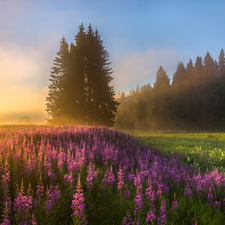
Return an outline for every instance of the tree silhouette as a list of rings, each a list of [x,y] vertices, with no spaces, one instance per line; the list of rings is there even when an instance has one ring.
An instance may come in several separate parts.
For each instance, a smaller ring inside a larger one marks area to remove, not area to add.
[[[113,79],[109,59],[109,54],[105,49],[98,30],[93,31],[91,24],[90,24],[86,33],[82,23],[79,27],[79,31],[75,37],[75,44],[71,43],[69,51],[68,46],[64,39],[61,42],[59,53],[57,54],[61,57],[56,59],[58,64],[54,63],[56,68],[53,67],[53,74],[51,74],[52,80],[52,84],[48,87],[50,88],[47,106],[47,110],[50,116],[52,117],[49,122],[85,124],[88,123],[89,125],[96,124],[100,125],[113,126],[116,111],[119,104],[115,99],[115,94],[114,87],[109,85]],[[60,71],[64,71],[59,75],[56,73]]]
[[[51,73],[50,76],[52,77],[50,78],[51,84],[47,87],[49,87],[49,91],[48,96],[46,99],[48,103],[45,105],[47,105],[47,109],[46,110],[51,117],[52,118],[47,120],[52,123],[64,123],[65,117],[65,79],[68,67],[69,57],[68,43],[66,41],[64,35],[62,39],[60,42],[60,48],[58,52],[56,53],[58,57],[55,57]]]
[[[116,127],[126,129],[126,128],[149,129],[202,129],[206,130],[219,129],[224,129],[225,123],[225,61],[223,48],[219,55],[218,62],[212,58],[208,51],[203,59],[199,56],[197,56],[194,66],[191,58],[185,68],[182,62],[178,64],[176,72],[174,74],[172,84],[170,85],[169,79],[165,72],[161,66],[157,72],[156,77],[156,81],[153,87],[145,85],[136,90],[131,90],[128,96],[123,95],[117,100],[121,102],[121,104],[118,108],[118,112],[116,116]]]

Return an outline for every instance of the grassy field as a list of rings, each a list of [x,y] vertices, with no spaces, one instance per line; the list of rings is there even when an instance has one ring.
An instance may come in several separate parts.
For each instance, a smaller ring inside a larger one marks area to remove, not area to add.
[[[183,156],[184,163],[191,165],[196,169],[200,168],[201,172],[205,172],[207,169],[210,170],[214,167],[217,167],[219,171],[225,171],[225,133],[191,133],[171,131],[154,131],[132,130],[123,130],[123,132],[130,135],[135,137],[142,142],[148,144],[151,148],[155,148],[159,149],[164,154],[178,154]]]
[[[127,134],[104,127],[86,127],[66,126],[56,127],[14,126],[0,129],[0,188],[2,192],[0,196],[0,220],[2,225],[38,224],[61,225],[79,225],[83,224],[94,225],[163,225],[167,224],[180,225],[213,225],[224,224],[225,218],[225,173],[217,170],[224,170],[224,150],[225,134],[220,134],[196,133],[196,134],[135,131],[123,131]],[[197,171],[200,166],[201,172]]]

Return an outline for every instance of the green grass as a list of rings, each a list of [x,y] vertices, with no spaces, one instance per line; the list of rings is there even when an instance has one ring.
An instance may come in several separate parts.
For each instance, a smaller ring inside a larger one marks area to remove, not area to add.
[[[148,145],[152,148],[158,148],[164,154],[177,154],[181,155],[185,163],[190,164],[196,169],[200,168],[201,172],[205,172],[207,169],[210,170],[214,167],[217,167],[219,171],[225,171],[225,133],[192,133],[180,132],[170,131],[172,132],[159,131],[155,132],[151,131],[131,130],[123,130],[123,132],[130,135],[135,137]]]

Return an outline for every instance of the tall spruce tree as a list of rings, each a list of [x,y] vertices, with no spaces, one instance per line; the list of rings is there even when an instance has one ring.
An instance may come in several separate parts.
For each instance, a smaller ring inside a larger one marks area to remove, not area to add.
[[[69,123],[84,124],[88,123],[90,125],[96,124],[100,125],[113,126],[116,111],[119,104],[115,99],[115,94],[114,87],[109,85],[113,78],[111,69],[109,66],[110,62],[108,62],[109,58],[109,54],[105,49],[98,30],[93,31],[91,24],[90,24],[86,33],[82,23],[79,27],[79,31],[75,38],[75,44],[71,43],[69,52],[67,43],[67,53],[65,72],[62,76],[63,80],[61,83],[62,95],[57,94],[57,102],[61,103],[59,104],[48,103],[48,108],[55,107],[53,111],[58,113],[57,116],[50,111],[52,110],[47,110],[52,117],[52,121],[57,120],[60,122]],[[47,98],[47,101],[52,101],[53,98]],[[54,70],[56,71],[61,64]],[[54,87],[50,86],[49,88],[53,89]],[[51,89],[51,93],[54,92],[55,91]],[[63,120],[58,119],[61,116]]]
[[[163,70],[162,66],[160,66],[156,74],[156,81],[154,84],[155,105],[155,114],[159,115],[158,118],[159,127],[164,128],[166,120],[167,120],[168,114],[166,113],[169,102],[168,101],[168,97],[170,86],[170,80],[166,72],[166,71]]]
[[[221,79],[225,79],[225,56],[224,51],[222,48],[219,56],[218,68],[219,76]]]
[[[108,66],[112,63],[109,62],[109,53],[105,49],[99,33],[97,29],[93,32],[91,23],[88,28],[87,35],[87,62],[87,84],[88,96],[87,100],[88,100],[87,104],[88,108],[88,116],[90,123],[96,122],[95,123],[109,126],[113,126],[116,111],[119,104],[115,99],[115,94],[114,87],[109,84],[113,80],[111,68]]]
[[[47,108],[46,110],[51,117],[51,119],[46,119],[51,123],[65,123],[65,79],[67,71],[69,59],[69,55],[68,44],[64,36],[60,42],[60,47],[58,52],[56,53],[57,55],[54,60],[54,66],[50,69],[52,69],[50,76],[52,77],[50,78],[51,84],[47,87],[49,87],[49,91],[48,96],[46,99],[47,103],[46,104]]]
[[[172,88],[172,96],[173,96],[171,101],[172,105],[171,109],[173,113],[172,112],[172,117],[180,123],[176,125],[182,126],[184,122],[187,118],[188,116],[189,106],[188,101],[187,88],[190,82],[187,76],[187,72],[183,62],[179,62],[177,68],[177,69],[173,76],[173,80],[171,88]]]
[[[213,91],[215,87],[216,83],[216,78],[217,78],[215,74],[215,64],[213,59],[208,51],[207,52],[204,58],[204,76],[202,81],[203,85],[202,89],[200,89],[201,93],[202,111],[202,117],[203,127],[206,128],[211,128],[212,124],[212,117],[214,101],[213,96]]]
[[[66,100],[65,110],[67,114],[66,117],[67,123],[84,124],[86,123],[87,117],[86,97],[87,95],[85,87],[86,73],[86,64],[85,66],[86,58],[86,35],[84,27],[82,23],[79,27],[79,32],[75,36],[75,44],[71,43],[70,48],[70,55],[68,67],[68,72],[66,77],[65,88],[66,97],[65,102]]]
[[[174,86],[178,85],[180,88],[184,88],[182,87],[186,86],[187,82],[186,74],[186,70],[184,66],[183,62],[179,62],[179,64],[178,64],[176,73],[173,76],[173,80],[172,84],[173,86],[176,85]]]
[[[216,72],[217,77],[217,81],[213,91],[213,106],[214,104],[213,111],[213,121],[217,126],[224,127],[225,121],[224,110],[225,112],[225,100],[224,102],[225,96],[225,58],[223,49],[222,48],[219,56],[219,60],[217,64],[217,74]]]

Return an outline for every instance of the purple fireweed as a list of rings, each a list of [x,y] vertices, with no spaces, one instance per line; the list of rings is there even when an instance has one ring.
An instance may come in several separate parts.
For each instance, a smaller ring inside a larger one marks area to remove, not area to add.
[[[121,197],[122,194],[122,191],[124,187],[124,176],[123,169],[121,167],[120,165],[118,173],[118,177],[117,190],[120,192],[118,193]]]
[[[123,218],[122,225],[132,225],[132,220],[131,216],[127,210],[127,213],[125,217]]]
[[[146,187],[145,194],[145,195],[149,205],[151,206],[155,204],[154,203],[156,200],[156,194],[153,190],[151,185],[151,183],[147,189]]]
[[[193,191],[190,185],[188,184],[190,183],[186,183],[184,191],[184,196],[187,196],[191,198],[193,197]]]
[[[124,192],[124,196],[125,200],[131,199],[130,198],[130,192],[127,188],[127,184],[126,184]]]
[[[89,190],[92,188],[94,180],[97,178],[97,171],[95,171],[95,164],[89,163],[87,173],[87,180],[86,184],[87,186],[87,190],[91,191]]]
[[[156,218],[156,214],[155,213],[156,210],[154,204],[150,209],[150,210],[147,214],[146,222],[147,224],[151,223],[152,224]]]
[[[1,224],[2,225],[10,225],[11,224],[10,220],[6,219],[5,218]]]
[[[4,204],[3,213],[2,218],[3,216],[3,223],[2,221],[1,225],[10,225],[10,219],[12,211],[11,210],[11,199],[9,196],[7,200]]]
[[[158,191],[156,193],[157,195],[161,195],[163,192],[163,184],[158,184]]]
[[[142,187],[141,180],[139,173],[136,171],[137,174],[135,178],[134,179],[134,185],[136,186],[136,190],[137,189],[141,192],[142,191]]]
[[[108,187],[106,186],[110,186],[110,187],[114,185],[115,183],[115,177],[112,170],[112,166],[111,165],[110,170],[108,169],[105,174],[104,177],[103,181],[102,179],[102,184],[103,188]]]
[[[172,204],[171,211],[178,211],[178,204],[176,198],[176,194],[174,191],[174,201],[173,199]]]
[[[214,205],[214,209],[219,210],[221,206],[221,201],[215,201]]]
[[[37,225],[36,219],[34,213],[32,213],[31,220],[31,224],[33,225]]]
[[[163,225],[167,223],[167,217],[168,213],[165,199],[163,198],[161,203],[160,210],[160,214],[158,218],[158,225]]]
[[[71,186],[74,181],[75,181],[73,177],[73,173],[71,171],[70,174],[68,174],[64,175],[64,182],[66,182],[70,183]]]
[[[213,188],[212,184],[209,188],[208,196],[207,201],[208,204],[212,206],[214,205],[214,196],[213,192]]]
[[[33,200],[31,195],[29,196],[24,196],[24,192],[23,181],[22,179],[20,191],[19,190],[18,195],[14,200],[14,206],[13,208],[14,212],[14,216],[16,219],[16,221],[21,221],[25,222],[28,218],[29,219],[31,211],[33,207],[33,205],[32,200]]]
[[[9,184],[10,180],[10,176],[9,165],[7,161],[7,157],[5,163],[3,170],[2,178],[1,180],[3,192],[3,197],[5,197],[5,199],[8,195]]]
[[[147,145],[139,145],[137,141],[120,132],[96,127],[79,127],[73,128],[64,126],[62,127],[24,130],[9,132],[5,136],[0,130],[0,169],[2,194],[6,196],[2,198],[3,207],[2,212],[6,204],[6,198],[7,194],[3,194],[9,187],[9,183],[13,185],[19,183],[22,178],[36,180],[42,173],[45,185],[52,184],[53,179],[51,179],[53,166],[55,171],[56,167],[61,168],[61,173],[57,178],[63,177],[66,182],[72,182],[71,172],[77,175],[81,167],[88,162],[94,163],[105,171],[104,158],[106,159],[108,164],[112,165],[115,172],[119,170],[119,164],[121,165],[120,172],[123,174],[114,174],[117,178],[117,187],[124,196],[120,200],[128,199],[129,194],[126,185],[128,185],[129,190],[140,189],[140,184],[145,188],[147,175],[151,181],[152,190],[148,189],[149,187],[145,190],[146,198],[142,198],[146,206],[150,199],[155,199],[155,192],[162,196],[164,192],[169,192],[169,187],[185,188],[185,195],[192,197],[194,193],[202,197],[203,202],[208,200],[214,209],[224,208],[224,204],[220,206],[224,197],[221,191],[225,186],[225,172],[219,173],[217,169],[213,168],[212,172],[207,171],[205,174],[200,174],[200,169],[198,172],[193,170],[192,166],[184,165],[180,162],[179,157],[173,156],[163,156],[159,150],[153,149],[151,151]],[[115,184],[115,178],[110,168],[106,172],[101,186],[109,187]],[[39,185],[36,192],[35,199],[36,204],[40,203],[38,208],[34,209],[35,213],[39,212],[42,204],[44,204],[42,193],[44,189],[43,185]],[[13,165],[12,170],[4,171],[7,166],[7,158],[10,159],[10,165]],[[91,186],[93,181],[92,175],[88,171],[87,181]],[[173,200],[171,210],[175,210],[177,201]],[[132,173],[132,167],[138,169],[139,174]],[[148,205],[149,209],[157,203],[151,200],[153,203]],[[213,185],[213,191],[209,192],[210,185]],[[68,169],[68,175],[62,173]],[[136,201],[141,197],[137,195]],[[11,140],[6,140],[12,135]],[[28,172],[32,167],[32,173]],[[8,197],[14,193],[8,193]],[[13,221],[10,217],[7,219]],[[217,192],[222,194],[216,195]],[[14,196],[18,197],[19,193]],[[31,219],[26,222],[30,223]],[[9,206],[9,200],[7,204]]]
[[[63,160],[64,158],[62,153],[58,153],[58,156],[57,167],[60,171],[61,173],[64,165]]]
[[[36,191],[36,196],[34,202],[34,207],[37,207],[40,203],[44,196],[44,188],[41,175],[40,176]]]
[[[43,208],[48,216],[52,213],[52,211],[53,205],[54,207],[59,200],[61,196],[60,193],[60,191],[58,185],[54,186],[56,187],[50,185],[50,188],[46,190],[46,195],[47,201],[45,201],[45,206]]]
[[[2,186],[2,191],[4,204],[3,211],[3,215],[2,215],[4,219],[6,225],[10,219],[12,215],[12,208],[11,197],[9,195],[9,186],[10,178],[9,165],[6,158],[5,164],[3,170],[2,178],[1,182]]]
[[[136,177],[133,170],[133,166],[131,171],[132,172],[128,174],[127,178],[131,183],[131,181],[134,182],[135,177]]]
[[[31,157],[29,153],[28,159],[26,163],[26,167],[24,173],[26,175],[31,175],[33,167],[32,163],[31,162]]]
[[[88,224],[88,221],[86,219],[85,210],[85,206],[84,199],[82,191],[83,193],[83,191],[80,180],[80,176],[79,174],[78,180],[77,189],[75,194],[73,194],[72,206],[71,207],[74,211],[72,215],[71,216],[76,224]]]
[[[50,179],[50,183],[53,183],[55,179],[56,176],[51,167],[48,171],[48,176]]]
[[[135,198],[135,209],[134,214],[135,216],[139,214],[138,213],[143,209],[143,202],[141,190],[137,189],[136,188],[137,192]]]

